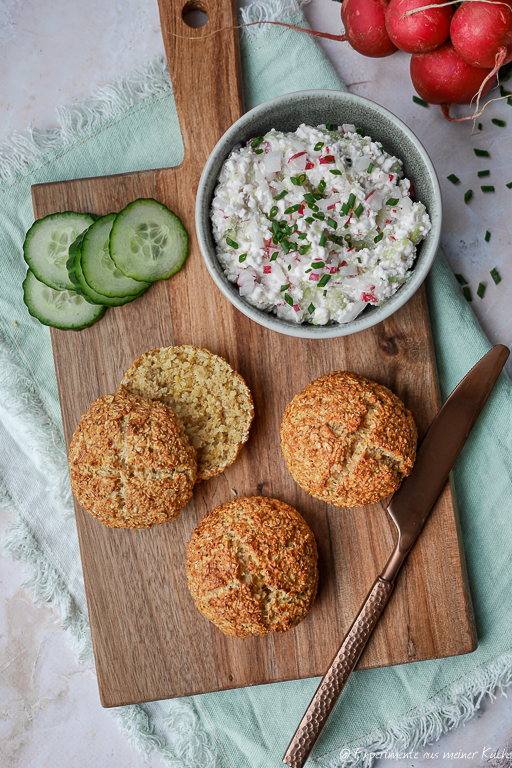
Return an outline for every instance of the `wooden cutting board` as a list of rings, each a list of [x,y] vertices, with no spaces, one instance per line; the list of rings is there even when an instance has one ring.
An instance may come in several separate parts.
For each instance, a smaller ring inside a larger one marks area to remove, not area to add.
[[[365,332],[325,341],[295,339],[265,330],[235,310],[214,285],[202,261],[194,231],[195,190],[206,159],[220,136],[243,112],[237,30],[226,30],[209,37],[211,31],[232,26],[237,16],[230,0],[202,0],[184,5],[177,0],[160,0],[161,23],[185,147],[185,161],[175,168],[36,185],[32,189],[36,219],[64,209],[105,215],[140,197],[155,197],[179,214],[191,236],[191,249],[185,268],[169,281],[154,284],[140,300],[108,311],[97,325],[77,333],[51,330],[66,440],[68,444],[81,416],[95,398],[116,391],[125,371],[142,352],[162,346],[192,343],[224,356],[247,381],[255,400],[256,414],[250,437],[237,462],[222,475],[196,486],[193,499],[175,521],[146,530],[113,530],[103,526],[79,506],[75,506],[101,701],[107,707],[256,684],[323,675],[377,574],[392,551],[395,532],[382,503],[354,510],[337,509],[308,496],[294,483],[280,452],[279,426],[287,402],[312,379],[333,370],[348,369],[386,384],[406,402],[423,435],[440,404],[427,307],[423,288],[394,316]],[[201,517],[235,495],[273,495],[299,509],[315,533],[320,555],[320,585],[316,604],[306,620],[290,632],[243,640],[225,636],[198,613],[189,594],[185,576],[186,544]],[[456,655],[475,650],[476,639],[457,518],[448,484],[398,579],[395,592],[360,661],[361,669]],[[182,13],[199,8],[209,15],[208,25],[193,30],[183,22]]]

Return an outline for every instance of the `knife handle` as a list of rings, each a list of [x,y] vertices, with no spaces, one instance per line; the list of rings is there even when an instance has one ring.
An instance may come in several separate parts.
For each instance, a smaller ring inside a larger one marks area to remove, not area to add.
[[[360,611],[345,637],[342,644],[312,699],[283,757],[283,762],[291,768],[302,768],[309,756],[337,700],[357,663],[380,616],[392,592],[394,584],[379,576],[374,583]]]

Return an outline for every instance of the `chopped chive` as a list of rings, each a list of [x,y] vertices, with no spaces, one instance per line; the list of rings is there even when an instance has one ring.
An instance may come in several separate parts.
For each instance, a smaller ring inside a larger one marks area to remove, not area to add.
[[[282,190],[279,194],[274,197],[275,202],[276,201],[280,200],[287,194],[287,190]]]
[[[506,126],[506,122],[500,119],[494,118],[491,121],[491,122],[499,127],[504,127]]]
[[[317,287],[324,287],[329,281],[332,275],[328,274],[324,274],[320,279],[317,284]]]
[[[284,211],[285,215],[288,215],[293,213],[299,211],[302,206],[301,204],[296,204],[294,205],[289,207]]]
[[[326,183],[323,179],[319,182],[318,187],[319,191],[322,193],[324,192],[326,187]]]
[[[354,213],[357,218],[359,218],[362,213],[364,209],[363,205],[360,203],[355,210]]]
[[[460,179],[454,174],[449,174],[451,175],[447,176],[447,179],[454,184],[456,184],[460,183]]]
[[[313,195],[316,201],[323,199],[323,194],[314,192]],[[320,188],[321,186],[321,191],[323,192],[325,188],[325,182],[320,182],[319,187]]]
[[[255,152],[255,154],[259,154],[258,155],[263,153],[263,149],[256,149]]]
[[[375,244],[376,243],[380,242],[383,238],[384,237],[384,233],[382,231],[381,233],[377,235],[374,239]]]
[[[470,290],[468,286],[464,286],[463,289],[463,294],[467,301],[472,301],[471,291]]]
[[[496,285],[501,281],[501,278],[496,269],[497,268],[493,268],[490,272],[490,274],[493,280]]]
[[[306,217],[305,221],[310,224],[314,222],[314,221],[313,217]]]
[[[285,291],[290,287],[290,283],[289,283],[280,287],[280,292]]]
[[[330,217],[328,217],[327,220],[327,224],[334,229],[337,229],[338,225],[338,224],[335,220]]]
[[[478,123],[478,130],[481,131],[482,131],[483,127],[482,123]]]
[[[328,171],[333,175],[342,175],[342,173],[341,171],[337,169],[335,169]]]
[[[325,290],[324,289],[323,294],[324,297],[327,296],[327,291]]]
[[[278,221],[274,219],[272,222],[272,229],[275,234],[278,234],[280,231],[280,225]]]
[[[312,211],[317,212],[319,211],[319,207],[315,204],[310,204],[309,207]]]
[[[337,130],[337,126],[334,124],[326,124],[326,129],[329,131],[333,131]]]
[[[327,240],[327,238],[325,234],[323,234],[320,239],[319,243],[320,247],[325,247]]]
[[[324,220],[325,218],[325,217],[324,213],[320,212],[313,214],[313,217],[319,220]]]
[[[356,129],[356,133],[364,137],[365,133],[363,128],[359,127],[357,128]]]
[[[485,286],[483,283],[479,283],[477,290],[477,295],[482,299],[484,295],[485,291]]]
[[[308,204],[315,204],[315,199],[311,193],[306,193],[304,196],[304,198]]]
[[[428,103],[419,97],[414,95],[412,97],[413,102],[422,106],[428,108]]]
[[[371,173],[372,172],[374,167],[374,163],[372,161],[367,168],[367,173]]]
[[[471,189],[469,190],[467,190],[464,195],[464,202],[467,203],[468,203],[471,198],[472,198],[473,192]]]
[[[487,230],[484,237],[485,241],[485,242],[489,242],[491,237],[491,232]]]
[[[252,141],[250,146],[254,149],[260,145],[264,140],[264,137],[262,136],[258,136],[260,137],[257,137]]]
[[[347,233],[344,237],[345,241],[348,243],[350,243],[352,239],[352,235],[349,233]]]
[[[341,210],[342,215],[347,215],[349,211],[349,207],[347,203],[343,203]]]
[[[476,156],[481,157],[490,157],[490,153],[486,150],[482,150],[480,149],[474,148],[474,152]]]
[[[351,209],[352,209],[355,203],[356,199],[355,195],[352,192],[349,196],[348,203],[348,208]]]
[[[512,182],[510,182],[505,185],[505,186],[510,189],[511,187],[512,189]]]
[[[278,256],[278,252],[276,251],[277,252],[273,252],[270,258],[270,261],[272,261],[276,260]]]
[[[495,187],[491,185],[487,185],[485,186],[481,186],[481,188],[482,192],[486,193],[491,192],[495,192]]]
[[[324,267],[325,266],[325,262],[321,261],[311,262],[311,267],[314,269],[319,269]]]
[[[294,302],[292,298],[289,294],[285,293],[284,296],[284,298],[287,304],[288,304],[291,306],[293,306]]]
[[[227,237],[226,238],[226,244],[235,249],[238,249],[239,245],[239,244],[232,240],[231,238]]]
[[[308,311],[310,315],[311,314],[315,311],[315,307],[312,302],[308,307]]]
[[[320,151],[320,149],[324,146],[324,142],[319,142],[315,145],[314,150],[315,151]]]
[[[298,239],[302,240],[307,238],[307,233],[305,232],[301,232],[300,234],[299,232]]]
[[[490,175],[490,170],[481,170],[483,171],[478,171],[477,176],[481,178],[481,177],[485,177]]]
[[[301,182],[302,174],[301,176],[295,177],[290,177],[290,181],[293,182],[291,183],[297,186],[302,186],[302,180]]]
[[[455,274],[455,276],[458,281],[461,285],[466,285],[468,282],[463,276],[462,274]]]
[[[322,164],[334,163],[335,161],[335,157],[332,155],[325,155],[322,159]],[[320,189],[320,184],[319,187]]]
[[[246,260],[247,256],[247,253],[246,253],[239,255],[239,262],[242,263]]]
[[[304,245],[299,247],[299,254],[304,256],[311,247],[311,244],[307,244],[309,245]]]
[[[284,238],[281,242],[281,246],[285,252],[286,254],[290,251],[291,245],[291,243],[285,239]]]
[[[270,208],[269,216],[271,219],[275,217],[278,212],[278,207],[276,206],[272,206],[271,210]]]
[[[386,205],[393,206],[397,205],[397,204],[399,200],[396,198],[391,198],[387,200]]]
[[[360,263],[362,263],[362,261],[360,257],[357,257],[357,261]]]

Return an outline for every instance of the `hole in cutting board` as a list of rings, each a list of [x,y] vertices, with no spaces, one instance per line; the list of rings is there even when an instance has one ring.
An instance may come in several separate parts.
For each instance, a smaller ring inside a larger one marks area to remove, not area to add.
[[[182,11],[182,19],[186,25],[192,28],[200,28],[204,26],[208,23],[209,19],[207,14],[204,10],[200,2],[187,2]]]

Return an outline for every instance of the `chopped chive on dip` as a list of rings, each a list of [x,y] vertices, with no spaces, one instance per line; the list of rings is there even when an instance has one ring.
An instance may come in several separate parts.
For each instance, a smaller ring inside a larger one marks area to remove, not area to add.
[[[319,191],[322,193],[324,192],[326,187],[326,183],[323,179],[319,182],[318,187]]]
[[[226,238],[226,244],[235,249],[238,249],[239,245],[239,244],[232,240],[231,238],[227,237]]]
[[[356,129],[356,133],[364,137],[365,133],[363,128],[359,127],[357,128]]]
[[[357,218],[359,218],[362,213],[364,209],[363,205],[360,203],[355,210],[354,213]]]
[[[480,282],[477,289],[477,294],[479,298],[483,298],[485,291],[485,286],[484,284]]]
[[[317,143],[314,147],[314,151],[320,151],[320,149],[324,146],[324,142],[317,142]]]
[[[377,235],[374,239],[375,244],[376,243],[380,242],[383,238],[384,237],[384,233],[382,231],[381,233]]]
[[[280,292],[285,291],[290,287],[290,283],[289,283],[280,287]]]
[[[485,186],[481,186],[481,188],[482,192],[487,193],[491,192],[495,192],[495,187],[491,185],[483,185]]]
[[[412,98],[413,102],[426,108],[428,108],[428,103],[419,97],[415,95],[413,95]]]
[[[301,246],[299,248],[299,254],[304,256],[311,247],[311,242],[310,244]]]
[[[490,272],[490,274],[493,280],[496,285],[501,281],[501,278],[496,268],[493,268]]]
[[[326,124],[326,129],[330,131],[335,131],[337,130],[337,126],[334,124]]]
[[[466,285],[468,282],[464,277],[462,274],[455,274],[455,276],[458,281],[461,285]]]
[[[302,240],[307,238],[307,234],[306,232],[302,232],[298,234],[298,239]]]
[[[299,211],[302,206],[301,204],[296,204],[294,205],[289,207],[284,211],[285,215],[288,215],[293,213]]]
[[[505,186],[510,189],[511,187],[512,189],[512,182],[510,182],[505,185]]]
[[[367,173],[371,173],[372,172],[374,167],[374,163],[372,161],[367,168]]]
[[[340,170],[336,169],[333,169],[329,171],[329,172],[334,175],[342,175],[342,172]]]
[[[276,251],[274,252],[273,252],[270,258],[270,261],[275,261],[277,259],[278,255],[278,253],[280,252]]]
[[[291,305],[292,307],[294,303],[293,299],[289,294],[285,293],[284,296],[284,298],[287,304]]]
[[[456,184],[460,183],[460,179],[454,174],[451,174],[447,176],[447,179],[454,184]]]
[[[319,269],[324,267],[325,266],[325,262],[321,261],[316,261],[318,262],[313,262],[311,263],[311,267],[314,269]]]
[[[398,201],[398,199],[396,198],[391,198],[387,200],[386,205],[393,206],[397,205]]]
[[[239,255],[239,262],[242,263],[246,260],[247,256],[247,253],[246,253]]]
[[[323,235],[320,237],[319,245],[322,247],[325,247],[327,240],[327,238],[325,234],[321,234]]]
[[[264,140],[264,137],[262,136],[258,136],[260,137],[257,137],[252,141],[250,146],[254,149],[260,145]]]
[[[309,314],[313,314],[314,310],[315,312],[315,307],[312,303],[308,306],[308,310]]]
[[[500,119],[494,118],[490,121],[494,124],[499,127],[504,127],[506,126],[506,122]],[[505,95],[510,95],[508,94],[502,94]]]
[[[349,196],[348,201],[348,208],[351,209],[352,209],[355,203],[356,199],[355,195],[352,192]]]
[[[463,294],[467,301],[472,301],[472,297],[471,292],[468,286],[464,286],[463,289]]]
[[[485,241],[485,242],[489,242],[491,238],[491,232],[487,230],[484,237]]]
[[[490,170],[481,170],[483,171],[478,171],[477,176],[481,178],[482,177],[486,177],[490,175]]]
[[[271,219],[275,217],[278,212],[278,207],[276,206],[272,206],[271,210],[270,208],[269,216]]]
[[[324,287],[329,281],[332,275],[328,274],[324,274],[320,279],[317,284],[318,287]]]
[[[473,191],[470,189],[471,190],[467,190],[464,195],[464,202],[467,203],[469,202],[473,195]]]
[[[349,211],[349,207],[347,203],[343,203],[341,210],[342,215],[347,215]]]
[[[338,223],[330,217],[328,217],[327,220],[327,224],[334,229],[337,229],[338,225]]]
[[[255,154],[259,154],[258,155],[263,153],[263,149],[256,149],[255,152]]]
[[[279,194],[274,197],[275,202],[276,201],[280,200],[287,194],[287,190],[282,190]]]
[[[324,220],[325,218],[325,214],[321,212],[319,212],[313,214],[313,217],[319,220]]]
[[[304,196],[305,201],[310,204],[315,204],[315,199],[311,193],[306,193]]]
[[[314,221],[313,217],[306,217],[305,221],[310,224],[314,222]]]
[[[490,157],[490,153],[486,150],[482,150],[477,148],[474,148],[474,152],[476,156],[481,157]]]

